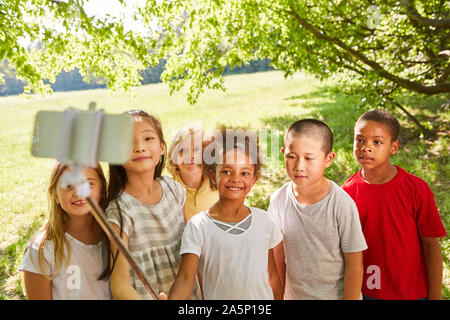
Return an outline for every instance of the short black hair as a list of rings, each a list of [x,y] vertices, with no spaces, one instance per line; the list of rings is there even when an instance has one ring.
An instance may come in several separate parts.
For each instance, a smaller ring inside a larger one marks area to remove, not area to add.
[[[363,120],[370,121],[374,121],[383,124],[387,126],[392,138],[392,142],[398,140],[400,128],[400,125],[397,119],[389,112],[385,110],[379,109],[373,109],[366,112],[360,116],[355,125],[359,123],[359,121]]]
[[[331,130],[324,122],[314,119],[303,119],[295,122],[288,128],[287,134],[293,131],[293,135],[296,136],[305,135],[314,139],[322,141],[322,149],[326,156],[332,151],[333,143],[333,134]]]

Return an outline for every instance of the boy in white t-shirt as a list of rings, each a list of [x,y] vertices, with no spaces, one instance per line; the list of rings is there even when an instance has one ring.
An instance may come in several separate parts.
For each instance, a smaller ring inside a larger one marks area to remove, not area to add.
[[[291,180],[272,194],[268,211],[283,232],[283,240],[274,250],[275,259],[282,285],[285,299],[360,299],[363,273],[362,251],[367,247],[362,231],[356,206],[352,199],[338,186],[332,181],[324,177],[324,170],[331,166],[336,154],[332,152],[333,136],[328,126],[321,121],[310,119],[303,119],[292,124],[286,134],[282,151],[284,155],[287,174]]]
[[[244,206],[245,198],[257,180],[261,163],[258,151],[251,153],[255,149],[250,143],[257,143],[256,134],[247,132],[223,129],[221,133],[222,139],[216,138],[214,159],[224,160],[209,166],[211,186],[219,191],[219,200],[207,210],[199,213],[189,220],[183,233],[180,252],[182,259],[176,279],[169,293],[169,299],[188,299],[192,291],[195,277],[198,271],[202,277],[204,298],[208,300],[265,300],[282,298],[281,284],[276,269],[273,253],[273,249],[282,239],[281,232],[265,210]],[[233,141],[236,135],[238,142]]]

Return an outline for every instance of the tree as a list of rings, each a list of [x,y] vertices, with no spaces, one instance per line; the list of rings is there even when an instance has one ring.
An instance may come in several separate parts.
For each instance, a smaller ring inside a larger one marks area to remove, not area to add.
[[[7,58],[12,68],[16,70],[17,76],[27,81],[26,90],[42,93],[52,91],[48,82],[55,83],[55,78],[62,70],[69,71],[78,68],[81,75],[88,82],[93,78],[103,78],[111,89],[126,88],[133,85],[139,85],[139,71],[144,69],[154,61],[147,49],[147,44],[141,36],[125,29],[122,20],[118,19],[100,18],[88,16],[83,8],[86,0],[69,0],[65,1],[45,0],[2,0],[0,4],[0,60]],[[122,4],[126,1],[119,0]]]
[[[227,63],[233,65],[259,58],[269,58],[277,68],[285,71],[289,75],[299,70],[306,70],[320,77],[327,77],[333,73],[348,72],[369,85],[386,92],[402,89],[430,95],[450,92],[450,52],[449,48],[450,34],[449,18],[450,2],[440,0],[429,0],[420,3],[420,10],[416,7],[414,1],[375,1],[371,5],[371,1],[331,1],[320,0],[294,1],[290,0],[226,1],[147,1],[147,7],[140,11],[142,16],[156,18],[164,31],[161,39],[152,43],[154,50],[168,57],[165,79],[172,80],[172,88],[177,89],[188,80],[192,80],[189,96],[194,100],[203,87],[222,87],[220,75]]]
[[[231,68],[259,59],[268,59],[288,76],[299,70],[305,70],[321,78],[340,73],[347,73],[350,79],[357,79],[364,87],[389,97],[395,97],[395,93],[408,91],[429,95],[450,93],[450,25],[449,21],[450,2],[443,0],[416,1],[412,0],[391,1],[339,0],[334,1],[318,0],[295,1],[291,0],[203,0],[150,0],[136,10],[135,17],[145,28],[147,34],[125,31],[122,21],[99,20],[87,16],[82,8],[85,0],[58,1],[40,0],[29,0],[26,8],[18,1],[8,0],[10,8],[6,8],[8,25],[1,24],[0,30],[4,35],[7,28],[14,27],[15,32],[8,36],[7,56],[23,78],[27,79],[34,88],[42,77],[51,78],[59,69],[78,67],[83,74],[91,73],[106,80],[109,87],[115,88],[138,84],[139,71],[164,59],[166,63],[162,78],[175,91],[188,84],[188,100],[193,104],[205,88],[223,89],[223,71],[229,64]],[[53,14],[62,31],[35,23],[28,25],[17,7],[36,19]],[[19,46],[17,40],[20,34],[27,34],[30,39],[42,38],[42,49],[28,52]],[[0,58],[5,54],[5,45],[1,45]]]

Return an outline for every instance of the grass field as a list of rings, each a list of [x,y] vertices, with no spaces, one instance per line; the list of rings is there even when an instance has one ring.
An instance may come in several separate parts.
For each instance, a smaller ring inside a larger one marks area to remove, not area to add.
[[[97,90],[57,93],[47,97],[34,97],[27,99],[18,96],[0,98],[0,299],[24,299],[23,293],[17,271],[26,243],[47,218],[47,208],[46,189],[53,160],[31,157],[30,150],[34,118],[38,110],[63,110],[69,106],[86,109],[90,101],[95,101],[98,107],[110,113],[120,113],[129,109],[142,109],[158,117],[162,122],[165,136],[168,143],[177,129],[188,124],[197,123],[208,129],[215,127],[218,123],[270,130],[272,140],[268,139],[268,149],[274,138],[280,140],[289,124],[302,117],[313,117],[325,121],[334,131],[336,159],[325,175],[341,185],[358,167],[352,156],[352,130],[354,122],[363,111],[358,106],[364,94],[348,97],[340,93],[337,81],[320,82],[307,75],[300,74],[286,80],[279,71],[225,77],[226,92],[216,91],[206,91],[195,106],[190,106],[186,101],[185,92],[179,92],[170,97],[167,85],[158,84],[139,87],[128,93],[112,93],[101,89]],[[439,130],[440,134],[433,140],[421,139],[412,125],[401,112],[394,112],[403,126],[400,141],[402,146],[399,153],[392,161],[426,180],[434,193],[438,207],[447,230],[450,231],[449,171],[448,150],[449,116],[447,110],[439,107],[447,97],[432,97],[415,104],[414,97],[404,97],[411,107],[411,112],[430,127]],[[287,180],[279,152],[270,148],[262,177],[248,198],[249,204],[267,209],[270,194]],[[445,264],[443,291],[445,299],[450,299],[450,238],[446,237],[441,243]],[[435,125],[439,119],[440,128]]]

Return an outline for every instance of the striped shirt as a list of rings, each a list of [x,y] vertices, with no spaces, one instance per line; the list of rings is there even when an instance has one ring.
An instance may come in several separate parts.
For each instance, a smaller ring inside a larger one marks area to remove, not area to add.
[[[185,189],[177,182],[168,177],[161,177],[156,179],[160,183],[162,190],[162,197],[158,203],[152,205],[144,203],[124,191],[117,200],[110,202],[106,210],[106,214],[110,222],[120,226],[119,211],[117,205],[119,205],[123,217],[122,226],[124,232],[128,237],[128,247],[131,255],[143,271],[154,291],[168,293],[176,277],[181,259],[180,252],[181,237],[184,227],[184,220],[182,211],[185,201]],[[143,299],[153,299],[150,294],[132,269],[130,271],[132,285]],[[197,283],[191,298],[199,299],[201,294]]]

